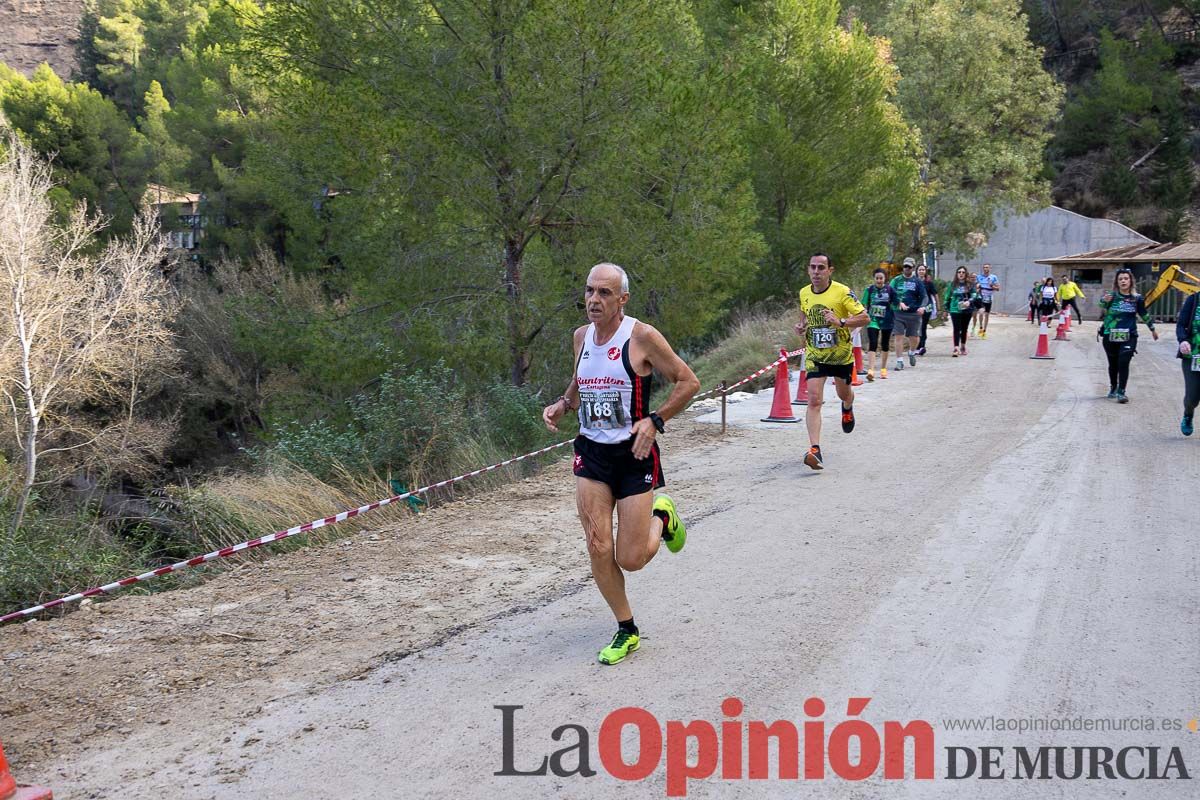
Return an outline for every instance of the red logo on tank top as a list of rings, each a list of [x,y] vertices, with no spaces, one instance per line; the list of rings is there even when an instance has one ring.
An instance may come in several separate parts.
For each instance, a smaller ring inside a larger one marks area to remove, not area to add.
[[[583,458],[577,454],[574,456],[573,469],[574,472],[578,472],[582,469],[583,465]]]
[[[607,351],[608,359],[614,361],[619,359],[621,355],[621,350],[616,347],[612,347]]]

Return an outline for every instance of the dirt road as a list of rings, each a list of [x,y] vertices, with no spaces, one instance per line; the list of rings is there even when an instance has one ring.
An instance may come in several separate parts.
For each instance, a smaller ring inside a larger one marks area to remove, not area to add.
[[[1178,435],[1181,383],[1171,335],[1155,345],[1144,335],[1125,407],[1106,400],[1104,361],[1091,323],[1054,347],[1055,361],[1031,361],[1034,333],[1018,320],[999,320],[966,359],[950,359],[946,329],[931,334],[931,353],[912,368],[858,390],[856,432],[842,435],[832,405],[826,409],[824,473],[803,468],[804,426],[740,425],[721,440],[713,424],[677,424],[664,440],[666,477],[689,523],[689,543],[679,556],[665,552],[628,581],[644,645],[622,666],[602,668],[593,658],[613,626],[587,574],[566,466],[496,493],[431,512],[399,531],[348,531],[343,541],[270,560],[187,591],[117,600],[67,618],[0,629],[0,733],[19,779],[52,785],[62,797],[268,798],[327,793],[343,797],[662,797],[668,785],[662,764],[642,782],[621,782],[608,775],[597,756],[597,735],[605,715],[625,705],[646,708],[659,720],[722,722],[721,700],[734,695],[746,704],[740,720],[805,720],[804,699],[823,697],[827,733],[844,719],[848,697],[868,697],[867,722],[928,720],[937,736],[935,780],[869,780],[692,780],[688,797],[1066,797],[1196,797],[1200,735],[1185,728],[1200,712],[1200,519],[1197,511],[1200,441]],[[1016,745],[1141,747],[1177,748],[1192,780],[1011,780],[947,779],[947,747],[1002,746],[1009,779]],[[503,777],[502,715],[495,705],[523,706],[514,716],[513,766],[528,771],[579,735],[552,740],[554,728],[573,722],[588,731],[593,777]],[[736,409],[737,419],[765,416],[768,392]],[[998,731],[995,718],[1041,724],[1041,732]],[[1052,731],[1086,718],[1105,730]],[[991,729],[951,730],[958,719],[985,726]],[[626,758],[633,761],[637,737],[626,736]]]

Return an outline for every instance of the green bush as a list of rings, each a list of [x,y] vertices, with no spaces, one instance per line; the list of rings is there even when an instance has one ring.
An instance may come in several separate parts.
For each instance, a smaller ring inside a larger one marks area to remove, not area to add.
[[[143,570],[150,557],[152,545],[136,546],[109,533],[96,517],[85,511],[73,517],[54,518],[30,509],[20,530],[0,532],[0,613],[16,610],[128,576]],[[0,514],[11,515],[10,502],[0,502]]]
[[[422,478],[440,479],[542,446],[556,438],[541,423],[542,398],[528,388],[497,383],[471,395],[447,366],[439,363],[424,370],[391,370],[380,377],[374,390],[362,393],[347,401],[347,422],[340,427],[323,420],[290,423],[279,431],[270,445],[253,451],[262,463],[290,463],[324,480],[340,481],[337,476],[370,470],[414,482]]]
[[[458,384],[452,371],[440,362],[424,371],[389,371],[380,377],[378,391],[357,396],[350,401],[352,424],[362,442],[367,464],[382,472],[403,474],[412,472],[438,474],[458,463],[463,450],[469,448],[477,432],[467,425],[468,412],[464,388]]]
[[[325,420],[320,419],[309,422],[294,421],[285,425],[275,433],[274,440],[269,446],[249,451],[261,467],[279,460],[294,465],[322,478],[328,477],[341,465],[351,468],[365,466],[366,460],[363,443],[357,433],[349,426],[337,430]]]

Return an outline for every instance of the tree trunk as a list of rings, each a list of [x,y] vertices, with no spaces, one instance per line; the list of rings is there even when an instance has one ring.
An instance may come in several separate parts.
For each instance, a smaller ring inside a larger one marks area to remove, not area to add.
[[[13,514],[9,533],[14,536],[21,526],[36,477],[38,432],[39,428],[39,411],[35,394],[31,363],[32,358],[30,336],[24,313],[24,283],[22,280],[14,290],[15,333],[21,346],[21,366],[23,398],[28,416],[27,425],[24,436],[23,451],[25,469],[22,485]]]
[[[1065,52],[1070,49],[1070,45],[1064,35],[1061,24],[1059,11],[1055,0],[1049,0],[1051,16],[1053,20],[1056,34],[1063,52]]]
[[[508,339],[510,358],[510,378],[514,386],[523,386],[526,382],[530,366],[529,347],[529,337],[527,331],[527,318],[522,281],[522,266],[523,244],[511,239],[506,242],[504,252],[508,323]]]
[[[37,440],[38,426],[36,417],[31,416],[25,439],[25,465],[23,482],[13,514],[11,524],[11,533],[15,534],[21,527],[35,481],[37,464]]]

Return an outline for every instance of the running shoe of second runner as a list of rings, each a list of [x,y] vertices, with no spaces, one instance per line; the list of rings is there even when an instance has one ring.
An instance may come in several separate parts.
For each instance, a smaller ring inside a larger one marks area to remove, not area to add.
[[[599,662],[606,665],[613,665],[621,662],[631,653],[637,650],[640,646],[640,638],[638,634],[618,629],[609,645],[600,650],[597,657]]]
[[[848,433],[852,432],[855,426],[855,418],[852,407],[848,408],[844,407],[842,409],[841,420],[842,429],[844,433]]]
[[[823,470],[823,461],[820,449],[814,446],[809,449],[803,460],[805,464],[814,470]]]
[[[656,512],[664,512],[668,520],[663,524],[662,538],[670,552],[677,553],[682,550],[686,542],[686,529],[677,511],[674,501],[667,494],[657,494],[654,500],[652,509]]]
[[[1184,436],[1191,436],[1194,431],[1193,416],[1189,415],[1184,415],[1181,420],[1180,428],[1181,432]]]
[[[1129,402],[1129,399],[1123,391],[1118,390],[1116,394],[1116,399],[1117,403],[1121,404],[1125,404]]]
[[[902,359],[897,359],[895,368],[898,372],[904,369],[904,363]]]
[[[909,362],[911,366],[915,367],[917,362],[916,352],[911,350],[908,353]]]

